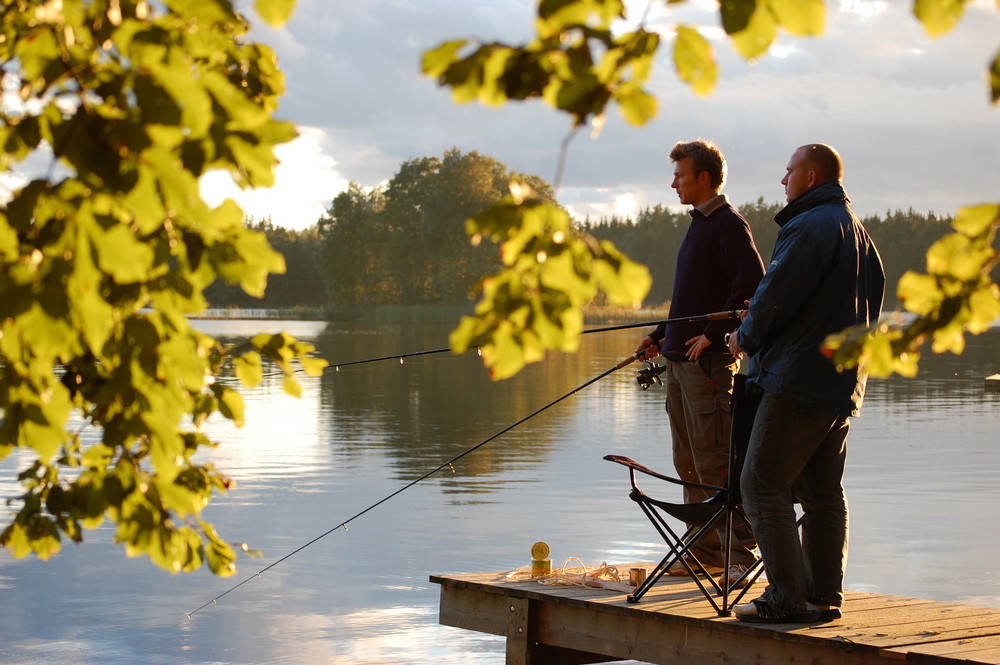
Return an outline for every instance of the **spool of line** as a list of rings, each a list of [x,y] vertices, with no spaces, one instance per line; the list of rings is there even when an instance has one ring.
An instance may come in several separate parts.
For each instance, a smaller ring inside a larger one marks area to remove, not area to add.
[[[545,575],[550,575],[552,571],[552,564],[551,559],[546,558],[544,559],[532,559],[531,564],[531,573],[532,577],[537,577]]]

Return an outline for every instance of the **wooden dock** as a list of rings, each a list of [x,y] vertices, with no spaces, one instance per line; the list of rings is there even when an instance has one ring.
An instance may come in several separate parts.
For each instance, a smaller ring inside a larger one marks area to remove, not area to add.
[[[440,624],[506,637],[506,665],[570,665],[626,660],[675,665],[765,665],[785,663],[820,665],[925,664],[1000,664],[1000,610],[871,593],[847,592],[843,619],[823,625],[761,625],[720,617],[688,578],[664,578],[638,604],[627,603],[625,593],[601,588],[543,585],[529,578],[508,579],[508,573],[490,573],[433,575],[429,580],[440,585]],[[615,567],[622,571],[651,564],[623,564]],[[756,598],[755,588],[745,598]]]

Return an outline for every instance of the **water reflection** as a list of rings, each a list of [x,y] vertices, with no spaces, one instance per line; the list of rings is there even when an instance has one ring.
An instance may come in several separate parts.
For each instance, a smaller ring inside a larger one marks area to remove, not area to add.
[[[222,581],[204,573],[171,578],[143,560],[126,560],[105,527],[47,563],[0,556],[0,602],[19,609],[0,621],[0,662],[27,664],[59,662],[95,663],[423,663],[502,664],[503,639],[437,625],[437,587],[427,581],[431,573],[512,570],[528,563],[530,543],[546,539],[556,564],[573,555],[592,565],[658,559],[663,545],[627,495],[627,479],[620,468],[600,459],[606,453],[622,454],[669,471],[669,437],[661,388],[639,391],[632,367],[619,371],[554,406],[358,519],[333,532],[256,578],[252,575],[417,478],[610,368],[633,349],[639,333],[626,332],[587,336],[579,354],[549,358],[510,381],[491,383],[476,356],[444,354],[329,370],[321,378],[302,377],[303,398],[286,397],[277,376],[245,395],[248,424],[239,431],[224,421],[210,423],[211,434],[224,443],[207,457],[238,482],[236,490],[212,503],[206,515],[227,538],[264,550],[263,559],[241,560],[238,578]],[[1000,607],[1000,568],[993,563],[1000,537],[993,526],[1000,501],[996,431],[1000,394],[983,391],[983,377],[999,371],[1000,330],[973,339],[965,356],[925,357],[919,378],[873,381],[863,416],[854,421],[847,480],[852,510],[852,540],[847,582],[850,588]],[[332,363],[444,347],[448,326],[237,322],[204,322],[206,332],[226,340],[247,335],[267,324],[313,342]],[[185,614],[249,577],[248,583],[186,620]],[[0,465],[0,482],[5,482],[22,463],[15,456]],[[17,488],[0,485],[5,497]]]

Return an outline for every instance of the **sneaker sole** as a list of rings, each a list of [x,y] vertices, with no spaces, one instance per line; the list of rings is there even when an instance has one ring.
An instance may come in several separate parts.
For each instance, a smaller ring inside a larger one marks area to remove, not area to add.
[[[736,615],[740,621],[752,623],[773,624],[817,623],[821,621],[820,617],[821,613],[814,611],[809,611],[801,613],[789,614],[779,618],[762,618],[756,615]]]

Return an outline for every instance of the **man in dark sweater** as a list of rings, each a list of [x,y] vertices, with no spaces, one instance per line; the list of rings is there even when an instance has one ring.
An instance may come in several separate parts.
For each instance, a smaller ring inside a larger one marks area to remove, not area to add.
[[[752,295],[765,272],[748,224],[721,193],[726,177],[726,161],[721,151],[711,142],[700,140],[677,143],[669,155],[675,166],[673,184],[681,203],[692,206],[691,222],[678,253],[669,318],[688,317],[719,311],[741,309]],[[724,487],[728,462],[731,425],[730,400],[738,364],[725,343],[724,336],[736,328],[736,321],[719,320],[715,321],[660,325],[643,339],[636,351],[646,359],[661,354],[669,361],[665,381],[667,392],[666,405],[671,429],[673,460],[679,478],[687,481]],[[754,541],[749,529],[738,525],[731,549],[731,566],[722,581],[736,580],[753,560]],[[724,556],[720,532],[706,533],[690,551],[706,568],[723,571]],[[709,497],[705,489],[685,488],[686,503],[700,502]],[[685,575],[685,569],[679,565],[670,572]]]

